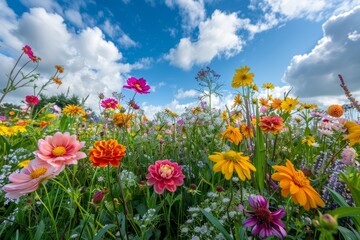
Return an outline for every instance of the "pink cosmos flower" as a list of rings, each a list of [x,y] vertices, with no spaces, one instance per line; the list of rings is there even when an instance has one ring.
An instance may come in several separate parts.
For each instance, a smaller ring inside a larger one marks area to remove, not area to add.
[[[150,87],[151,86],[147,85],[146,80],[142,78],[138,79],[134,78],[136,77],[132,77],[128,79],[127,82],[128,85],[123,86],[123,88],[131,89],[140,94],[149,94]]]
[[[32,105],[36,105],[40,102],[39,101],[38,97],[33,95],[28,95],[30,96],[26,96],[25,100],[28,104]]]
[[[136,104],[137,103],[133,100],[132,100],[130,101],[129,102],[129,106],[136,110],[140,108],[140,106]]]
[[[285,237],[287,234],[285,230],[285,224],[279,220],[285,216],[285,209],[280,209],[272,213],[269,209],[269,204],[265,198],[260,195],[253,195],[248,197],[248,201],[250,206],[254,209],[250,211],[245,210],[245,212],[249,214],[250,218],[246,219],[243,223],[243,227],[253,227],[252,234],[261,236],[259,238],[265,238],[271,235],[275,235],[276,237],[281,238]],[[239,206],[240,209],[243,210],[243,206]]]
[[[117,100],[110,98],[106,99],[101,102],[101,107],[102,107],[106,109],[110,108],[112,109],[116,109],[118,102]]]
[[[165,188],[171,192],[175,192],[177,187],[183,185],[183,180],[185,176],[182,172],[182,167],[178,165],[178,163],[170,161],[166,159],[164,160],[160,160],[156,161],[154,165],[150,165],[148,168],[148,172],[149,172],[146,176],[148,186],[149,185],[154,185],[154,189],[157,194],[162,194]]]
[[[37,61],[37,57],[33,54],[33,52],[30,46],[26,45],[22,48],[22,49],[25,54],[29,57],[31,61],[35,62]]]
[[[53,136],[46,136],[45,140],[41,139],[38,142],[38,151],[34,152],[39,159],[53,166],[58,167],[65,165],[76,164],[78,160],[86,157],[86,153],[78,151],[84,146],[84,142],[80,142],[76,140],[76,135],[71,135],[71,137],[69,133],[62,133],[58,132]]]
[[[39,188],[39,184],[59,174],[64,168],[64,166],[60,167],[56,167],[46,163],[46,162],[37,159],[30,161],[29,165],[21,170],[20,173],[16,172],[10,174],[9,179],[11,182],[3,187],[3,191],[7,192],[5,196],[8,198],[15,199],[28,193],[33,192]]]
[[[0,121],[6,121],[6,117],[4,116],[0,116]]]

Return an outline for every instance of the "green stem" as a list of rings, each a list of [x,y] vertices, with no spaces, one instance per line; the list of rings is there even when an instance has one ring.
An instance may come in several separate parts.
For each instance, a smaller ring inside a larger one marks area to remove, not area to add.
[[[44,187],[46,196],[48,203],[49,206],[48,206],[41,200],[40,196],[37,192],[36,190],[36,195],[45,208],[47,212],[48,212],[50,217],[53,224],[54,230],[55,228],[56,239],[59,240],[58,229],[57,230],[57,225],[52,212],[52,209],[48,209],[51,208],[51,204],[49,195],[47,189],[45,185],[43,185]]]
[[[108,165],[108,188],[110,189],[111,201],[113,205],[115,217],[116,224],[118,228],[119,234],[121,239],[123,239],[122,236],[121,231],[121,227],[117,216],[116,209],[116,204],[115,206],[113,191],[111,186],[110,177],[110,165]]]

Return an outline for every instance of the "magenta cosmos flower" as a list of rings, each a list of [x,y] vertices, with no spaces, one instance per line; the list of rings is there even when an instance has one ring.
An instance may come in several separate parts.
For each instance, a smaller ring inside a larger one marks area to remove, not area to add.
[[[263,196],[259,195],[253,196],[248,196],[248,201],[253,210],[249,211],[245,210],[245,212],[249,214],[250,218],[246,219],[243,223],[243,227],[253,227],[252,234],[257,235],[261,238],[265,238],[271,235],[275,235],[276,237],[281,238],[285,237],[287,234],[285,230],[285,224],[279,220],[285,216],[285,209],[280,209],[272,213],[269,209],[269,204]]]
[[[177,187],[183,185],[183,180],[185,176],[182,172],[182,167],[177,164],[179,163],[172,162],[166,159],[167,160],[160,160],[156,161],[154,165],[150,165],[148,168],[148,172],[149,172],[146,176],[147,181],[148,185],[154,185],[154,189],[157,194],[162,194],[165,188],[171,192],[175,192]]]
[[[131,89],[140,94],[149,94],[150,87],[151,86],[147,85],[146,80],[142,78],[138,79],[134,78],[136,77],[132,77],[128,79],[127,82],[128,85],[123,86],[123,88]]]
[[[78,151],[84,146],[84,142],[80,142],[76,140],[76,135],[71,135],[71,137],[69,133],[62,133],[58,132],[53,136],[46,136],[45,140],[41,139],[38,142],[38,151],[34,152],[39,159],[46,162],[51,165],[58,167],[65,165],[76,164],[78,160],[86,157],[85,153]]]
[[[22,49],[25,54],[29,57],[31,61],[35,62],[37,61],[37,57],[33,54],[33,52],[30,46],[26,45],[22,48]]]
[[[117,100],[110,98],[106,99],[101,102],[101,107],[102,107],[106,109],[110,108],[112,109],[116,109],[118,102]]]
[[[26,96],[25,99],[26,102],[31,105],[36,105],[40,102],[39,101],[38,97],[33,95],[28,95],[30,96]]]
[[[20,173],[16,172],[10,174],[9,179],[11,182],[3,187],[3,191],[7,192],[5,196],[8,198],[15,199],[28,193],[33,192],[38,189],[40,183],[57,175],[65,168],[63,167],[56,167],[49,164],[40,160],[36,159],[31,161],[30,161],[29,165],[21,170]]]

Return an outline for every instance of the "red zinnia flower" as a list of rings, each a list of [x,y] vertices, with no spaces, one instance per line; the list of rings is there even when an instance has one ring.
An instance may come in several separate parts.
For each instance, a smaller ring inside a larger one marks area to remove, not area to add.
[[[28,104],[33,105],[37,105],[39,102],[39,100],[37,96],[31,95],[30,96],[26,96],[26,99],[25,100]]]
[[[142,78],[138,79],[132,77],[128,79],[127,82],[128,85],[123,86],[123,88],[131,89],[140,94],[146,94],[150,93],[149,91],[151,86],[147,85],[146,80]]]
[[[285,216],[285,209],[280,209],[272,213],[269,209],[269,204],[265,198],[259,194],[255,196],[249,196],[248,199],[249,204],[254,210],[250,211],[245,210],[245,212],[252,216],[243,222],[243,227],[253,227],[252,234],[259,235],[262,239],[272,235],[274,235],[279,238],[283,238],[287,235],[284,223],[279,220]]]

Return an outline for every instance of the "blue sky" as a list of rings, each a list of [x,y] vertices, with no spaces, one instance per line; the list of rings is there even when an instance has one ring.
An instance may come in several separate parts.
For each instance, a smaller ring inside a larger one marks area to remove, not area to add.
[[[249,0],[118,0],[96,1],[74,0],[70,1],[36,0],[0,0],[0,54],[1,88],[5,83],[5,76],[16,59],[22,47],[27,44],[32,47],[35,54],[43,59],[39,70],[44,78],[50,76],[56,64],[64,66],[63,85],[58,89],[50,87],[46,93],[50,95],[60,91],[74,93],[82,97],[89,95],[88,105],[97,109],[97,94],[103,92],[109,98],[113,91],[123,92],[128,100],[132,95],[131,91],[121,89],[128,76],[144,77],[152,87],[152,94],[135,97],[141,107],[150,115],[165,108],[178,112],[197,103],[197,84],[194,78],[201,68],[209,66],[221,75],[220,79],[225,85],[222,98],[213,99],[216,107],[223,107],[224,103],[230,103],[236,91],[230,88],[231,80],[235,69],[247,64],[255,74],[255,81],[260,87],[263,82],[271,82],[278,86],[273,93],[280,95],[292,88],[292,93],[303,101],[326,105],[347,102],[338,82],[337,74],[341,73],[355,96],[360,97],[360,0]],[[27,95],[31,93],[31,89],[23,89],[14,93],[5,100],[17,103]]]

